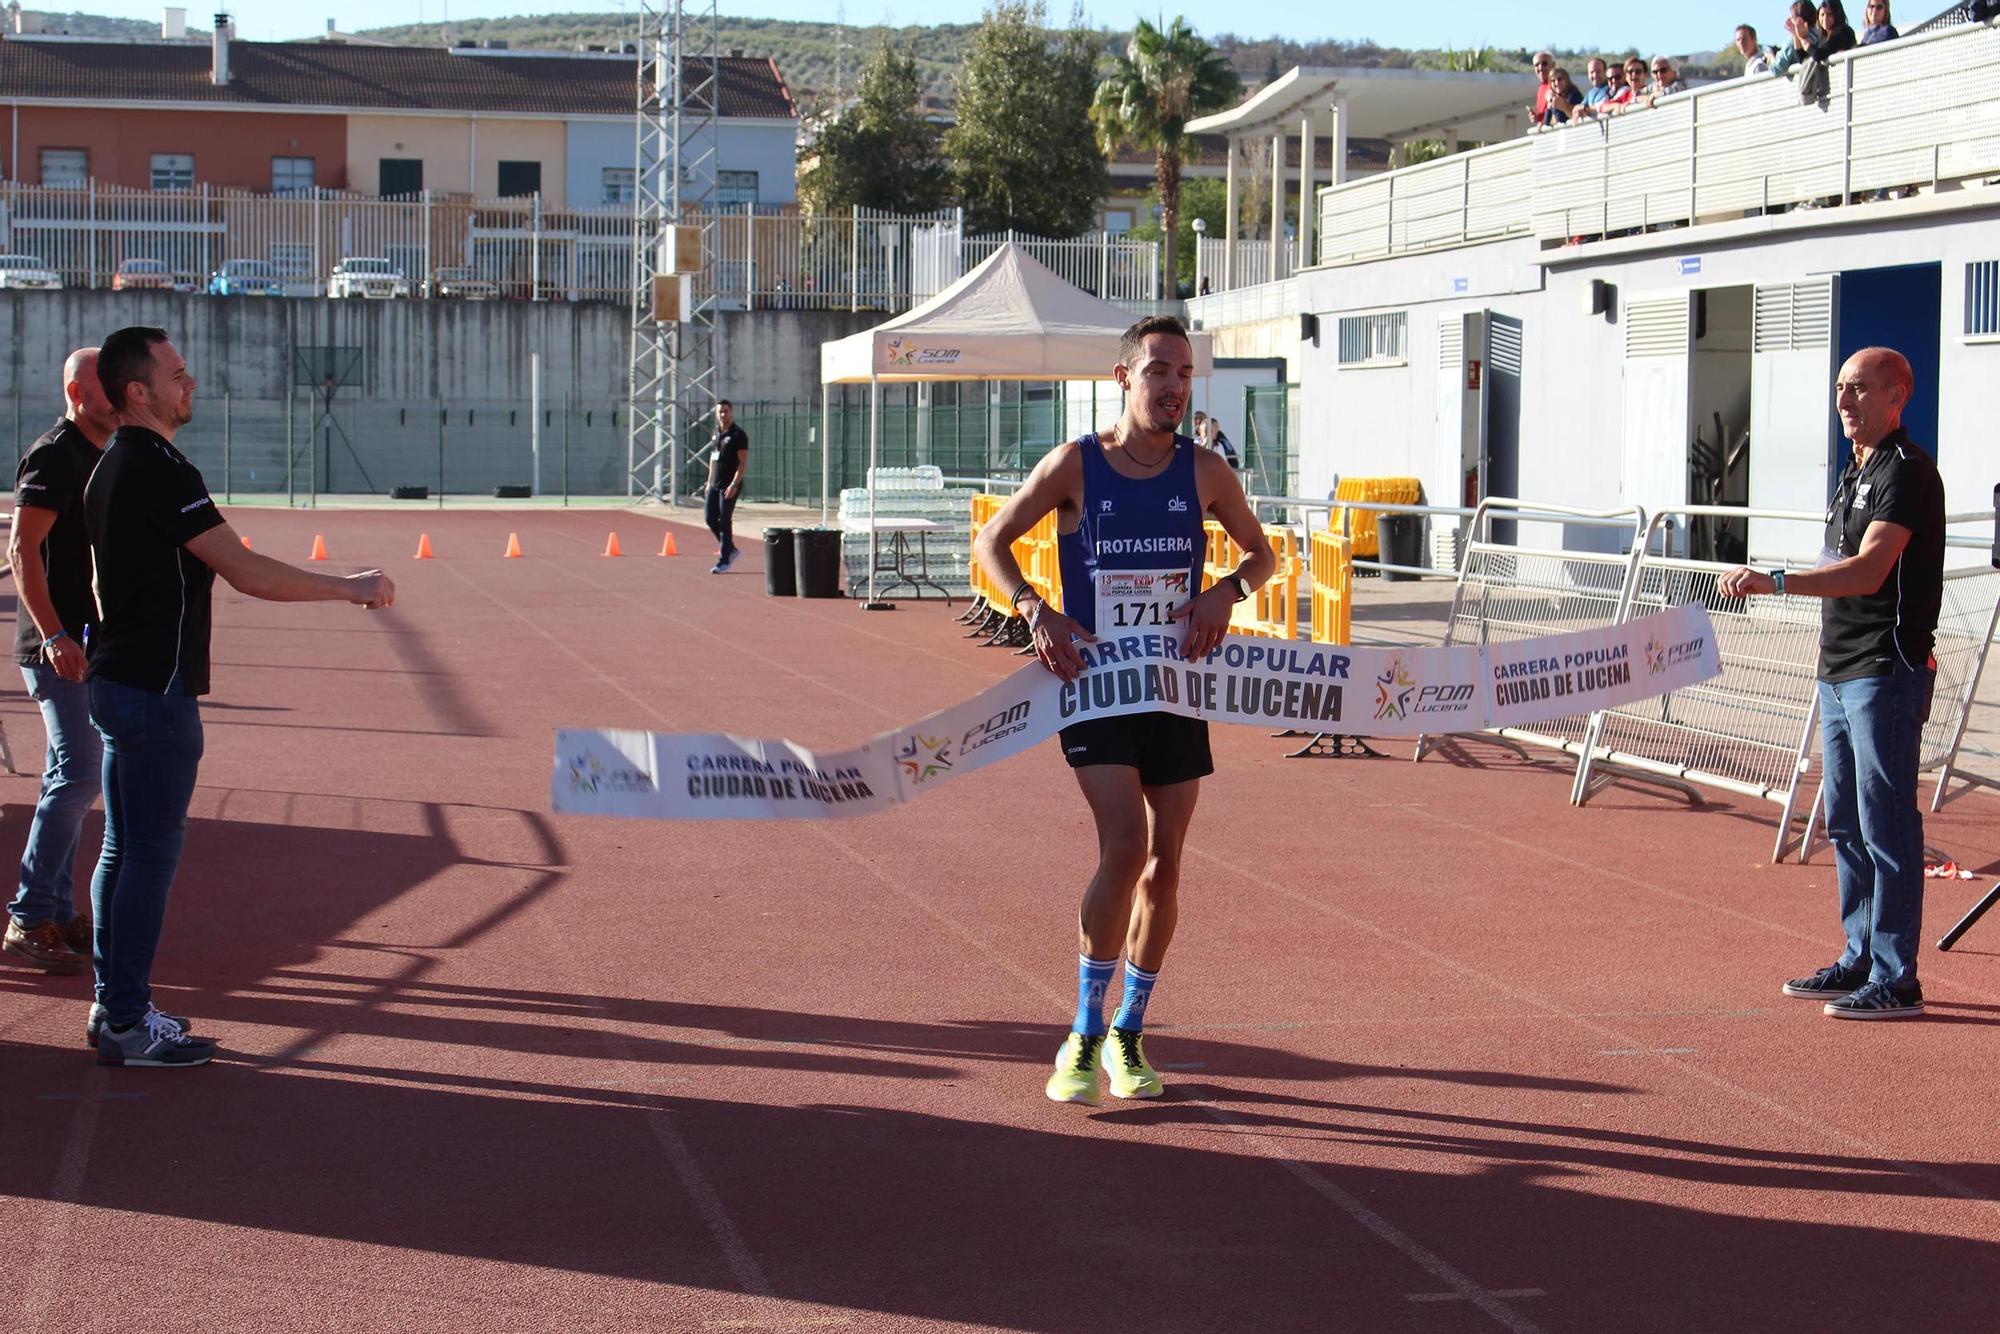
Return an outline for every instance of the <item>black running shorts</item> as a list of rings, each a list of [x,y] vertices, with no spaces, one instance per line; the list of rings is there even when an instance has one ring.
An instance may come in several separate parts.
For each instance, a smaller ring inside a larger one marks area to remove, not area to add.
[[[1162,786],[1202,778],[1214,772],[1206,721],[1163,712],[1150,712],[1083,721],[1061,729],[1060,740],[1066,761],[1073,768],[1101,765],[1120,765],[1137,768],[1143,786]]]

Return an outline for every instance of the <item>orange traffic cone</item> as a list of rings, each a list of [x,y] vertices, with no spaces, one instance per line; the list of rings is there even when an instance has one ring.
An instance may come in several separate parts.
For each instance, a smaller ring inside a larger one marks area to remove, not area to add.
[[[427,533],[422,533],[413,559],[424,560],[433,559],[433,552],[430,540]]]
[[[616,531],[609,532],[605,549],[603,553],[604,557],[622,557],[622,552]]]
[[[674,533],[669,529],[665,534],[659,555],[663,557],[678,556],[677,547]]]
[[[245,549],[252,549],[251,542],[247,535],[240,535],[241,546]]]
[[[523,554],[517,533],[510,532],[509,538],[504,553],[504,558],[521,558]]]
[[[323,535],[316,534],[313,541],[309,557],[310,561],[324,561],[329,558]]]

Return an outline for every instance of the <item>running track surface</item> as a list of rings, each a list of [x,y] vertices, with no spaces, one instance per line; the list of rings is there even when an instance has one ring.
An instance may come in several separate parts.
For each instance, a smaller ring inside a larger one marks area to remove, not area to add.
[[[936,603],[869,615],[850,603],[766,599],[755,550],[732,575],[709,576],[706,535],[679,525],[680,558],[658,559],[660,520],[623,515],[236,512],[257,548],[297,560],[323,531],[339,571],[379,562],[400,581],[394,610],[260,604],[221,590],[206,760],[157,974],[160,1004],[220,1038],[228,1060],[187,1072],[100,1070],[83,1050],[84,982],[0,967],[0,1264],[9,1328],[28,1330],[770,1330],[1305,1331],[1991,1329],[2000,1277],[2000,913],[1923,968],[1932,1014],[1915,1024],[1839,1024],[1777,989],[1837,951],[1830,864],[1769,866],[1773,808],[1721,801],[1702,809],[1625,785],[1569,809],[1567,768],[1471,743],[1435,759],[1292,761],[1256,730],[1224,728],[1190,841],[1181,931],[1150,1018],[1170,1097],[1092,1110],[1046,1103],[1039,1088],[1072,1004],[1074,911],[1093,853],[1083,808],[1053,746],[954,783],[891,815],[832,825],[653,825],[548,815],[552,729],[563,724],[748,732],[845,745],[964,697],[1021,661],[968,643]],[[1927,835],[1983,878],[1931,889],[1925,935],[1932,940],[2000,873],[2000,802],[1980,792],[1953,799]],[[23,841],[35,785],[1,778],[7,856]],[[33,765],[40,723],[17,691],[0,706],[17,754]],[[629,556],[598,555],[614,522]],[[408,559],[425,528],[441,559]],[[528,555],[499,559],[511,529]]]

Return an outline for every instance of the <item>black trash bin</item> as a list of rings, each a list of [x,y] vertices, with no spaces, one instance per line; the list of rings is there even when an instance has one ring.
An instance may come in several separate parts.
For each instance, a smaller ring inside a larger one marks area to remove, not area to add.
[[[1422,547],[1423,516],[1412,514],[1383,514],[1378,517],[1379,558],[1384,564],[1417,567],[1424,566]],[[1386,581],[1405,581],[1417,579],[1416,575],[1384,570],[1381,574]]]
[[[794,530],[796,582],[799,596],[810,598],[840,598],[841,531],[837,529],[821,528],[801,528]]]
[[[794,543],[795,528],[768,528],[763,535],[767,594],[774,596],[794,596],[797,592],[796,565]]]

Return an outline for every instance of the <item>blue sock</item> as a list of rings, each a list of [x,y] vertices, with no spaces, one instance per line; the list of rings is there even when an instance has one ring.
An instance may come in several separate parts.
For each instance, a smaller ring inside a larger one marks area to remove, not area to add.
[[[1117,958],[1099,961],[1079,954],[1078,983],[1078,1004],[1073,1027],[1075,1031],[1086,1036],[1103,1036],[1106,1031],[1103,1009],[1106,993],[1118,962]]]
[[[1150,973],[1138,968],[1127,959],[1124,975],[1123,992],[1121,1004],[1112,1021],[1114,1027],[1134,1032],[1142,1030],[1145,1011],[1158,976],[1158,971]]]

